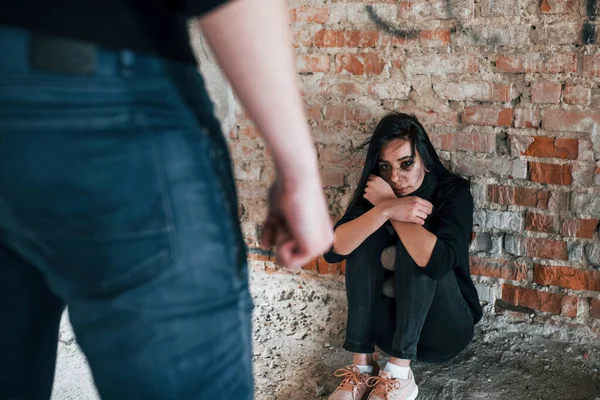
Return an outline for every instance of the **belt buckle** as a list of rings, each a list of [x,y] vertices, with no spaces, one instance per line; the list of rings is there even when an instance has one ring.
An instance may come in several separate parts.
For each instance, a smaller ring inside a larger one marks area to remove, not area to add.
[[[96,66],[97,56],[97,48],[94,44],[77,40],[46,35],[33,34],[31,38],[30,49],[30,59],[31,67],[33,68],[61,74],[86,76],[94,74]]]

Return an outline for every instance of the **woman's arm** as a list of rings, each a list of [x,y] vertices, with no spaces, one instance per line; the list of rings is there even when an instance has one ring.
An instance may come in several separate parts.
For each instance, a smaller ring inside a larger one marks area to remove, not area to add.
[[[378,200],[376,205],[371,210],[357,218],[349,222],[344,223],[337,228],[334,235],[334,252],[341,255],[347,255],[357,248],[363,241],[377,230],[388,220],[392,219],[404,224],[420,227],[431,212],[432,208],[431,203],[418,197],[410,196],[398,199],[398,198],[387,200]],[[373,203],[373,200],[367,189],[366,199]]]
[[[409,254],[419,267],[426,267],[432,255],[437,239],[438,239],[436,235],[430,232],[422,226],[412,223],[403,222],[395,220],[391,220],[392,225]]]
[[[336,254],[343,255],[348,255],[353,251],[366,239],[384,224],[388,219],[383,205],[378,205],[360,216],[337,227],[334,233],[333,250]]]
[[[418,266],[423,267],[428,275],[434,279],[440,279],[447,273],[455,268],[464,257],[468,257],[468,249],[470,237],[473,226],[473,199],[468,187],[456,192],[450,200],[444,205],[436,219],[435,225],[431,232],[420,226],[414,224],[392,220],[392,224],[409,254]]]

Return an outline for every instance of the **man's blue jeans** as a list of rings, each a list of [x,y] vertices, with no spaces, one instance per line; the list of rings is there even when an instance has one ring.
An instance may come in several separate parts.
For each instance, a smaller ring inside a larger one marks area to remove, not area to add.
[[[241,399],[252,399],[253,386],[251,358],[251,301],[248,290],[246,252],[238,222],[236,194],[227,147],[197,68],[126,51],[99,49],[91,77],[49,72],[32,67],[30,60],[30,33],[0,26],[0,284],[0,398],[31,400],[50,398],[56,352],[58,324],[64,305],[68,306],[77,340],[88,360],[102,399]]]

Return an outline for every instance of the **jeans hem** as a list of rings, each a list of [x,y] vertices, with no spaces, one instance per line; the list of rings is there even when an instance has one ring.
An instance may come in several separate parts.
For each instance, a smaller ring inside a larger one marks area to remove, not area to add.
[[[407,353],[398,351],[392,348],[389,348],[385,346],[382,346],[378,344],[377,346],[383,351],[393,357],[407,360],[416,361],[417,361],[417,357],[416,353]]]
[[[346,340],[343,345],[343,349],[353,353],[366,354],[370,354],[375,352],[375,346],[373,345],[359,345],[347,342]]]

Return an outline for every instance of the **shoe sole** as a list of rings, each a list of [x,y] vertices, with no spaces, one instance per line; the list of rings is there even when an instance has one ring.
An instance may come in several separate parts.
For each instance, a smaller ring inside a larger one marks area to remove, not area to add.
[[[418,394],[418,387],[415,387],[415,391],[414,392],[411,396],[406,399],[407,400],[415,400],[417,398]]]

